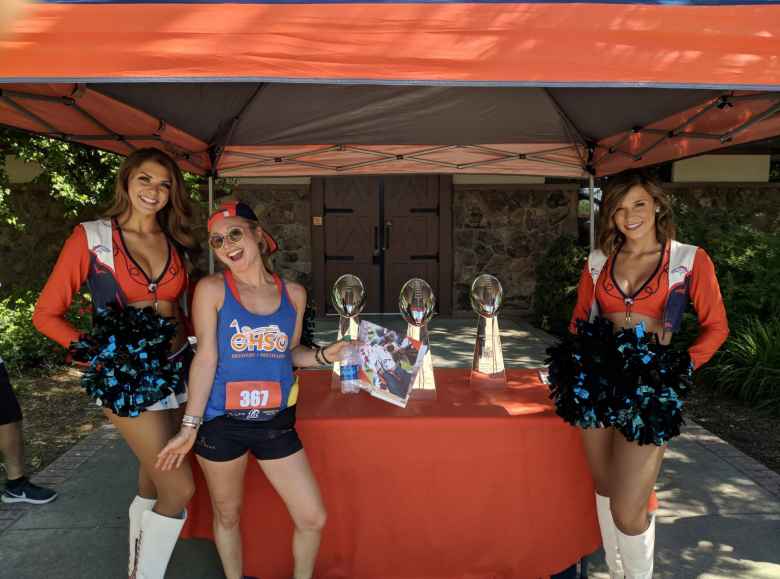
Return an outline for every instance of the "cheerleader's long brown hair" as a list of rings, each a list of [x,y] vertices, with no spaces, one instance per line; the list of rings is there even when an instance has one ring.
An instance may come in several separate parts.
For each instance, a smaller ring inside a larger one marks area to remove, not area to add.
[[[112,204],[105,213],[106,217],[111,218],[116,217],[126,212],[131,207],[128,192],[128,183],[131,172],[147,161],[154,161],[167,169],[171,177],[171,186],[168,203],[156,215],[160,228],[177,243],[185,248],[193,248],[195,244],[191,231],[191,224],[193,211],[182,173],[175,161],[167,153],[155,148],[144,148],[135,151],[126,158],[121,165],[117,174],[115,188],[115,196]]]

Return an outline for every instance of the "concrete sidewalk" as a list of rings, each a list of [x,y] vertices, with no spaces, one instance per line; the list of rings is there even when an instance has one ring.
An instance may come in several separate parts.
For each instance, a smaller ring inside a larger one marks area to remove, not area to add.
[[[682,436],[675,440],[669,449],[657,487],[660,504],[657,526],[656,578],[732,578],[780,579],[780,477],[694,423],[688,425]],[[125,577],[127,544],[126,511],[135,489],[134,459],[119,435],[110,427],[103,427],[56,460],[33,480],[56,487],[61,495],[53,504],[37,507],[0,504],[0,579],[111,579]],[[434,320],[431,328],[434,363],[438,366],[470,366],[475,320]],[[178,543],[167,577],[171,579],[219,578],[223,576],[213,543],[200,540],[189,540]],[[549,336],[526,325],[502,320],[505,361],[509,367],[536,367],[542,365]],[[590,577],[606,579],[603,560],[598,554],[590,562]],[[335,322],[318,323],[317,338],[327,339],[335,333]],[[383,319],[380,324],[403,326],[400,320]]]

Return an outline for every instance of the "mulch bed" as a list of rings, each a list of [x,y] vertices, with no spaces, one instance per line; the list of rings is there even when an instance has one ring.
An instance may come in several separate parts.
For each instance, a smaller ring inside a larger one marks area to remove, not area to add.
[[[10,377],[24,414],[23,426],[25,449],[26,474],[31,475],[41,470],[79,441],[106,422],[101,410],[86,396],[79,383],[80,373],[72,369],[65,369],[48,376],[38,377]],[[0,468],[0,484],[5,483],[5,471]]]
[[[780,417],[756,410],[743,402],[709,390],[705,385],[699,384],[693,388],[692,394],[686,401],[685,414],[713,433],[748,455],[780,474],[780,429],[778,423]]]

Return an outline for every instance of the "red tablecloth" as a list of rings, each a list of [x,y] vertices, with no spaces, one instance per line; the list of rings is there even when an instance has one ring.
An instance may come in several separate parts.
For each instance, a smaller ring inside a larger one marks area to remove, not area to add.
[[[477,391],[468,386],[468,369],[436,369],[437,401],[413,401],[403,410],[364,394],[346,395],[330,391],[328,371],[301,371],[301,392],[298,404],[298,429],[322,490],[328,516],[316,570],[317,579],[532,579],[559,572],[600,546],[591,480],[578,431],[557,418],[535,371],[508,370],[509,388],[498,391]],[[291,545],[292,526],[284,506],[265,479],[254,460],[246,473],[246,492],[241,524],[244,541],[245,572],[266,579],[289,579],[292,570]],[[197,488],[184,536],[212,538],[211,511],[204,479],[195,465]]]

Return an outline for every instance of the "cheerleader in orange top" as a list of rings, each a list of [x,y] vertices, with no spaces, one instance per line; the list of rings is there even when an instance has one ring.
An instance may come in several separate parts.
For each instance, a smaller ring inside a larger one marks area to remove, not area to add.
[[[191,210],[181,172],[171,157],[154,148],[135,151],[122,163],[117,176],[115,199],[105,219],[81,223],[68,238],[37,303],[32,322],[39,331],[71,351],[72,356],[86,368],[81,383],[103,408],[108,419],[114,424],[139,460],[138,493],[129,508],[129,554],[128,573],[131,577],[162,579],[186,515],[185,507],[195,489],[187,462],[168,472],[155,468],[156,455],[177,429],[186,397],[185,378],[190,357],[186,319],[180,303],[185,301],[188,279],[182,250],[193,245],[189,230]],[[64,319],[73,296],[86,281],[93,301],[93,330],[85,337]]]
[[[578,298],[570,328],[572,335],[550,350],[550,383],[558,414],[568,422],[582,428],[584,445],[596,488],[597,513],[611,578],[650,579],[653,571],[655,521],[647,509],[668,440],[680,433],[682,398],[691,384],[692,370],[707,362],[728,336],[728,324],[713,264],[704,249],[676,242],[671,206],[657,181],[640,172],[628,172],[609,179],[600,213],[598,248],[590,254],[579,283]],[[669,348],[672,335],[679,330],[684,310],[691,301],[699,319],[700,334],[686,353]]]

